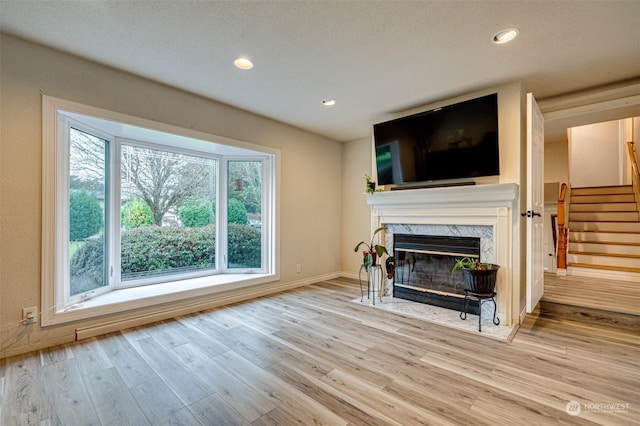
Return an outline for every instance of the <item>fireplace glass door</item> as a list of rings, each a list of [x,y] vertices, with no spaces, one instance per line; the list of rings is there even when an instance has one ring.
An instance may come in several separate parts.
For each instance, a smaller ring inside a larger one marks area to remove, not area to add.
[[[394,283],[394,297],[403,298],[450,308],[457,309],[464,296],[464,282],[460,270],[453,274],[452,270],[457,259],[464,257],[480,258],[480,239],[473,237],[458,237],[403,234],[394,234],[394,255],[396,259]]]

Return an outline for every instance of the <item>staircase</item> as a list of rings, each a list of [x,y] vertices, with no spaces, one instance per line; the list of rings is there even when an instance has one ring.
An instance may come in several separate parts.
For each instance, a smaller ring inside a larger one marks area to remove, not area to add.
[[[567,274],[574,275],[609,277],[615,279],[640,282],[640,215],[637,204],[640,200],[636,200],[632,186],[618,186],[575,188],[571,190],[568,225],[569,231],[568,239]]]

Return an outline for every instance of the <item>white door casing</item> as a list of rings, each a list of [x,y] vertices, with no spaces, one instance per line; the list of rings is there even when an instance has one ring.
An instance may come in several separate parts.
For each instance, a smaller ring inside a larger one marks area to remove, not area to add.
[[[526,221],[526,235],[527,239],[526,248],[526,260],[527,266],[526,271],[526,307],[527,313],[531,313],[536,307],[544,292],[544,235],[543,231],[544,221],[544,119],[532,93],[527,93],[527,100],[527,212],[523,214]]]

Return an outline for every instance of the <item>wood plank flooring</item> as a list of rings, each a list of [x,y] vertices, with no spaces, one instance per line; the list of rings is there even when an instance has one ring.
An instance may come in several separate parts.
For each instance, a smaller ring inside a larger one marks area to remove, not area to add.
[[[640,283],[612,280],[603,280],[595,278],[576,276],[561,276],[546,273],[544,279],[545,290],[543,300],[551,302],[577,306],[581,306],[608,311],[624,313],[640,316]]]
[[[634,425],[640,423],[640,332],[636,329],[614,327],[609,324],[583,323],[543,313],[529,316],[510,344],[351,303],[360,292],[356,282],[338,278],[280,294],[20,356],[0,360],[0,425],[294,425],[484,425],[523,424]],[[580,403],[580,415],[570,416],[565,409],[571,400]]]

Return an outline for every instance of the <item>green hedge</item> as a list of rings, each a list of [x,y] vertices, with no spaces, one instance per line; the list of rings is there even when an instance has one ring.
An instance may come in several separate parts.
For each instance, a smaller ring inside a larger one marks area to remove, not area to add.
[[[230,223],[228,225],[229,238],[228,247],[229,267],[236,268],[259,268],[261,265],[261,233],[260,229],[255,228],[249,225]]]
[[[215,263],[215,236],[213,226],[198,228],[164,227],[153,226],[145,228],[139,228],[123,232],[121,246],[121,262],[123,275],[165,270],[174,268],[195,267],[207,267]]]
[[[86,240],[75,252],[71,258],[70,263],[70,294],[73,295],[86,292],[106,285],[105,277],[104,256],[104,236],[102,233],[100,236]]]
[[[103,215],[102,208],[97,198],[86,191],[82,190],[72,190],[69,195],[69,216],[70,233],[69,237],[71,241],[77,241],[85,239],[100,232],[103,225]]]
[[[197,228],[151,226],[122,231],[121,252],[122,276],[143,277],[177,268],[205,268],[215,263],[215,229],[213,225]],[[97,238],[86,241],[73,255],[70,264],[72,295],[100,286],[104,269],[103,246],[103,238]],[[243,268],[256,268],[261,266],[261,240],[260,230],[249,225],[229,224],[229,245],[228,252],[230,267]]]

